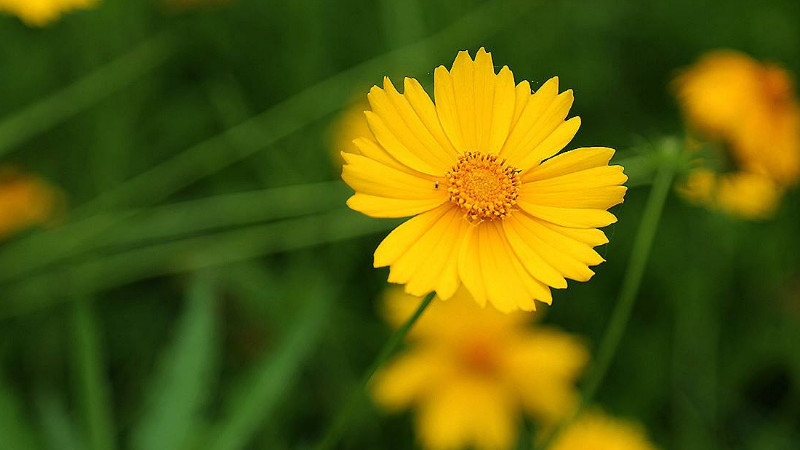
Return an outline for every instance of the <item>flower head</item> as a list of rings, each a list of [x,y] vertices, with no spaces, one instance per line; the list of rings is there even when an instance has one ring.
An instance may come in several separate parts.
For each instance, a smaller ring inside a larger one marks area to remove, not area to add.
[[[99,0],[0,0],[0,11],[4,11],[16,15],[27,24],[33,26],[44,26],[54,21],[59,18],[61,14],[74,10],[81,9],[86,9],[94,5]]]
[[[465,290],[461,289],[449,301],[434,301],[409,334],[410,348],[387,365],[374,378],[371,391],[376,402],[391,412],[412,407],[416,408],[416,428],[419,439],[426,448],[435,449],[477,448],[497,450],[511,447],[516,440],[517,426],[524,411],[545,423],[553,423],[573,410],[578,397],[574,384],[588,359],[587,350],[579,340],[557,329],[541,326],[531,327],[534,316],[520,312],[504,314],[490,308],[480,308]],[[412,314],[420,299],[406,294],[399,288],[390,288],[385,299],[385,315],[392,325],[399,326]]]
[[[795,184],[800,176],[800,108],[796,100],[792,80],[788,73],[775,65],[761,63],[743,54],[731,51],[717,51],[704,56],[693,66],[681,73],[675,80],[677,95],[683,109],[692,126],[709,139],[721,141],[726,144],[739,170],[755,173],[768,177],[780,186],[789,186]]]
[[[503,312],[535,309],[534,299],[551,304],[551,288],[566,288],[568,279],[587,281],[595,274],[589,267],[604,261],[592,248],[608,242],[600,228],[617,221],[607,209],[623,201],[626,179],[621,166],[608,166],[614,150],[598,147],[577,149],[555,156],[568,144],[578,130],[580,119],[566,119],[573,100],[572,90],[559,93],[557,77],[549,80],[533,93],[528,82],[515,83],[512,72],[505,66],[496,74],[491,55],[481,48],[474,59],[465,51],[459,53],[450,71],[441,65],[434,72],[434,104],[416,79],[405,78],[403,94],[385,77],[383,87],[373,87],[368,96],[371,109],[364,114],[374,139],[356,139],[357,154],[344,152],[343,178],[356,192],[347,202],[352,209],[374,217],[413,217],[391,232],[374,253],[375,267],[390,266],[389,282],[405,284],[407,292],[418,296],[435,290],[443,300],[452,296],[462,283],[481,306],[488,302]]]
[[[643,429],[636,424],[622,420],[609,417],[597,411],[592,411],[581,415],[578,419],[559,435],[555,442],[550,446],[551,450],[654,450],[657,448],[648,439]]]
[[[49,221],[57,211],[61,202],[61,193],[42,180],[25,174],[9,168],[1,168],[0,173],[0,239],[6,238],[16,232],[36,224],[40,224]]]

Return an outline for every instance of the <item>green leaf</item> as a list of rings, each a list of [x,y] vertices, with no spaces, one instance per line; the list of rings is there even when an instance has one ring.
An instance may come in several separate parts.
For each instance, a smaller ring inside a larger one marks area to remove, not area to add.
[[[266,355],[256,364],[250,378],[239,385],[237,390],[238,394],[233,397],[226,414],[207,434],[208,443],[199,447],[214,450],[236,450],[245,448],[262,425],[274,414],[281,401],[297,379],[297,375],[304,361],[310,356],[321,336],[331,302],[330,288],[324,282],[308,282],[304,307],[299,311],[294,322],[275,351]]]
[[[4,379],[0,375],[0,450],[38,449],[31,426],[26,420],[23,413],[22,404],[13,391],[11,386],[7,385]]]
[[[74,302],[73,322],[75,337],[75,368],[78,385],[78,392],[88,437],[88,445],[91,450],[111,450],[116,448],[115,433],[111,403],[111,390],[105,372],[105,364],[103,360],[96,313],[92,304],[89,300],[82,298]]]
[[[146,406],[140,420],[131,437],[131,448],[135,450],[178,450],[184,447],[188,438],[197,431],[201,421],[201,411],[206,405],[213,385],[218,363],[218,341],[215,308],[215,282],[212,276],[205,273],[194,275],[187,297],[187,303],[173,342],[165,349],[155,375],[149,386]]]
[[[49,390],[37,392],[35,405],[38,413],[41,431],[40,435],[46,447],[51,450],[81,450],[85,448],[78,436],[76,425],[74,422],[63,401],[55,391]]]

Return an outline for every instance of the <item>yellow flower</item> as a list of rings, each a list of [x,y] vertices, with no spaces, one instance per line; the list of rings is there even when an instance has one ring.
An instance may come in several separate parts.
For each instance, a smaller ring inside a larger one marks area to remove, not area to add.
[[[63,13],[78,9],[85,9],[94,5],[99,0],[0,0],[0,11],[4,11],[16,15],[27,24],[33,26],[44,26],[56,20]]]
[[[413,406],[416,410],[416,428],[420,442],[429,449],[457,449],[471,445],[478,449],[503,449],[513,446],[522,412],[526,412],[545,423],[553,423],[572,411],[578,399],[575,381],[588,360],[587,350],[579,340],[559,330],[545,326],[529,327],[534,316],[520,312],[504,314],[493,309],[479,307],[463,288],[449,300],[432,302],[409,334],[410,347],[381,370],[372,381],[371,392],[377,403],[390,411],[399,411]],[[399,287],[387,291],[384,305],[386,319],[397,328],[413,313],[420,300],[403,292]]]
[[[549,450],[655,450],[656,448],[648,439],[643,429],[636,424],[609,417],[597,411],[592,411],[581,415],[574,423],[564,430],[551,446]]]
[[[334,125],[331,133],[332,151],[332,158],[337,167],[341,167],[344,162],[340,152],[360,154],[358,148],[354,142],[359,139],[365,139],[373,141],[372,135],[363,112],[370,107],[365,101],[359,101],[344,110]]]
[[[405,284],[408,293],[421,296],[434,290],[443,300],[451,297],[462,283],[482,306],[488,301],[503,312],[535,309],[534,299],[551,304],[551,288],[566,288],[568,279],[588,281],[594,273],[589,267],[604,261],[592,248],[608,241],[599,229],[617,221],[607,209],[623,201],[626,179],[622,167],[608,165],[615,150],[597,147],[577,149],[554,156],[568,144],[577,131],[581,120],[576,117],[565,121],[574,98],[571,89],[559,94],[557,77],[545,82],[533,95],[527,80],[515,85],[513,73],[505,66],[496,75],[490,54],[480,48],[474,61],[466,51],[459,52],[450,72],[441,65],[434,72],[434,103],[415,79],[405,78],[403,95],[385,77],[383,87],[373,87],[367,96],[372,110],[365,113],[375,141],[360,139],[355,142],[361,154],[344,153],[343,179],[357,192],[347,202],[352,209],[374,217],[413,217],[391,232],[374,253],[374,267],[390,266],[389,282]]]
[[[789,186],[796,183],[800,174],[800,108],[797,103],[791,77],[782,69],[773,65],[761,63],[741,53],[730,51],[717,51],[708,54],[676,78],[675,85],[680,103],[691,124],[707,137],[721,141],[728,145],[739,169],[767,176],[780,185]]]
[[[766,219],[772,217],[777,209],[782,195],[782,189],[769,178],[755,173],[743,172],[735,172],[719,175],[707,169],[699,168],[690,172],[684,185],[679,188],[679,192],[688,200],[693,203],[713,210],[717,210],[732,216],[752,220]]]
[[[58,210],[62,201],[61,193],[42,180],[19,172],[9,168],[2,168],[0,172],[0,239],[6,238],[14,233],[36,224],[44,223],[51,219]]]

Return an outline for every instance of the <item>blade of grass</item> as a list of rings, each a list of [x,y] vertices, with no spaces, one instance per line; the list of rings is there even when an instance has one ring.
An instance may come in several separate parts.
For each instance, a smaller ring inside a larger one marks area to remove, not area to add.
[[[289,389],[294,385],[303,362],[308,358],[319,342],[332,301],[330,289],[326,283],[317,282],[308,284],[308,294],[304,306],[298,313],[294,323],[274,353],[267,354],[255,367],[251,378],[240,387],[239,395],[235,397],[223,418],[213,426],[207,436],[208,444],[197,447],[212,450],[236,450],[245,448],[263,423],[277,412],[277,408]],[[325,286],[327,290],[321,290]]]
[[[38,412],[42,439],[46,446],[51,450],[81,450],[85,448],[78,436],[76,427],[61,398],[53,390],[45,390],[37,393],[35,405]]]
[[[29,312],[67,300],[64,294],[74,288],[77,292],[94,293],[106,289],[157,275],[179,273],[222,265],[280,252],[289,251],[375,233],[389,229],[397,225],[397,221],[383,221],[371,219],[347,210],[339,210],[329,213],[289,220],[143,247],[109,255],[97,256],[87,261],[75,261],[7,286],[0,301],[0,316],[7,317]]]
[[[6,155],[29,139],[48,130],[54,126],[97,103],[123,87],[138,79],[163,63],[174,53],[175,47],[170,35],[166,33],[161,33],[141,44],[129,53],[122,56],[80,79],[63,89],[0,121],[0,156]]]
[[[317,450],[327,450],[335,448],[342,437],[348,424],[364,399],[365,390],[375,373],[385,364],[398,348],[408,333],[430,304],[435,296],[435,292],[431,292],[423,299],[418,307],[409,319],[391,335],[380,351],[376,358],[364,374],[361,383],[349,397],[346,403],[326,429],[315,448]]]
[[[342,204],[346,198],[348,190],[341,181],[274,188],[258,191],[222,195],[179,203],[142,211],[136,210],[98,215],[51,230],[45,230],[30,238],[7,244],[0,253],[0,282],[6,283],[69,258],[101,248],[140,245],[154,241],[180,238],[207,232],[298,216],[330,210]]]
[[[112,409],[110,399],[110,388],[107,381],[100,343],[100,335],[98,321],[93,305],[90,300],[82,297],[73,302],[73,319],[75,351],[75,370],[78,387],[78,397],[82,407],[88,441],[88,449],[93,450],[112,450],[116,448]]]
[[[148,401],[137,427],[132,431],[131,448],[135,450],[180,450],[185,448],[190,437],[198,432],[201,422],[200,414],[209,399],[217,366],[217,326],[215,318],[215,281],[212,275],[197,272],[192,279],[187,295],[187,303],[173,342],[163,353],[158,369],[147,391]]]
[[[574,414],[564,420],[545,435],[537,449],[545,450],[553,443],[563,429],[567,426],[580,414],[582,410],[591,404],[609,369],[628,324],[638,294],[660,220],[680,160],[679,148],[674,140],[665,140],[659,152],[659,168],[649,196],[635,237],[631,256],[628,263],[617,301],[583,390],[581,402]]]
[[[22,403],[10,385],[8,385],[4,377],[0,376],[0,450],[39,449],[33,429],[26,419],[23,410]]]

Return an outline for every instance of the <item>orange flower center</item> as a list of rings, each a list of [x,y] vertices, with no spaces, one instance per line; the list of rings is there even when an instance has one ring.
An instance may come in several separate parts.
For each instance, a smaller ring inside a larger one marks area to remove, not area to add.
[[[458,161],[446,175],[449,185],[450,200],[463,209],[468,219],[473,222],[481,222],[485,220],[493,220],[510,214],[517,200],[520,182],[519,177],[520,171],[506,163],[505,159],[498,159],[497,155],[488,155],[477,152],[466,152],[459,157]]]
[[[461,361],[465,368],[473,373],[480,374],[491,374],[495,372],[499,363],[495,348],[487,343],[479,340],[475,340],[468,343],[462,347]]]

